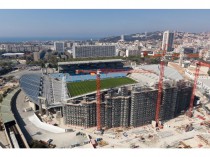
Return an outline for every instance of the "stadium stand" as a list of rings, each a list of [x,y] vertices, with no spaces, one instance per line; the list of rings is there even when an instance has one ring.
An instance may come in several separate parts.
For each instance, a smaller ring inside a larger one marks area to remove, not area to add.
[[[174,80],[178,81],[183,79],[182,75],[176,70],[170,67],[166,66],[165,67],[164,74],[165,78],[173,79]],[[138,68],[148,70],[152,70],[158,74],[159,74],[159,65],[155,64],[151,64],[153,65],[148,65],[138,66]]]
[[[112,59],[108,60],[100,60],[84,61],[79,61],[63,62],[58,62],[59,72],[62,73],[70,73],[68,74],[73,75],[75,74],[75,70],[84,69],[82,70],[87,70],[106,69],[106,68],[111,69],[122,69],[124,65],[123,64],[123,60],[119,59]]]
[[[58,78],[56,79],[62,80],[63,77],[66,76],[66,82],[77,82],[81,81],[94,80],[96,79],[96,75],[73,75],[73,76],[66,73],[65,74],[61,73],[53,73],[55,74],[50,74],[51,77],[55,79]],[[124,73],[109,73],[105,74],[102,74],[100,75],[101,79],[112,78],[124,77],[128,74]]]
[[[47,98],[47,103],[50,104],[54,102],[53,91],[52,85],[52,81],[51,78],[46,75],[43,75],[42,79],[43,77],[43,97]]]
[[[54,102],[58,102],[61,101],[61,96],[62,90],[61,86],[62,88],[62,82],[61,81],[53,80],[52,79],[52,84],[53,92]]]

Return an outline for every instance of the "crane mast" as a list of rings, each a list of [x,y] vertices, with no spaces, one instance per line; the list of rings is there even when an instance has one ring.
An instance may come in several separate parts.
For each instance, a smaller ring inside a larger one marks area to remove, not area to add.
[[[196,65],[196,67],[194,81],[192,93],[190,101],[190,104],[188,113],[187,113],[189,117],[192,117],[192,112],[194,101],[195,93],[197,85],[198,75],[199,77],[200,66],[199,61]]]
[[[97,131],[100,131],[102,129],[101,126],[101,111],[100,113],[101,109],[101,102],[100,87],[100,72],[101,71],[97,70],[96,79],[96,86],[97,90],[96,97],[96,104],[97,116],[96,114],[97,118]]]
[[[160,63],[160,73],[158,85],[158,94],[156,106],[156,111],[155,115],[156,127],[160,126],[159,125],[159,116],[161,103],[162,97],[163,82],[164,74],[164,67],[165,63],[164,62],[164,58],[166,51],[166,44],[165,47],[163,51],[162,52],[162,57]]]

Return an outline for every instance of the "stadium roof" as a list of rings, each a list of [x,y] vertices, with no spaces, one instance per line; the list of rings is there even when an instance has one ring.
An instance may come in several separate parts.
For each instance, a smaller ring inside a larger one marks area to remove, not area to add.
[[[66,65],[79,64],[83,64],[98,63],[105,63],[118,62],[122,62],[125,60],[119,59],[110,59],[106,60],[95,60],[83,61],[79,61],[65,62],[58,62],[58,65]]]
[[[41,74],[25,74],[21,76],[20,81],[20,86],[21,88],[30,100],[31,101],[35,103],[35,104],[39,104],[38,97],[41,91],[40,90]]]

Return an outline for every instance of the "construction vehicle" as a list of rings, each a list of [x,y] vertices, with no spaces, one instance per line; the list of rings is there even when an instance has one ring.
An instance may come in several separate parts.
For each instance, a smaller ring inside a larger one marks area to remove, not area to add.
[[[98,142],[104,139],[100,138],[96,138],[96,142]]]

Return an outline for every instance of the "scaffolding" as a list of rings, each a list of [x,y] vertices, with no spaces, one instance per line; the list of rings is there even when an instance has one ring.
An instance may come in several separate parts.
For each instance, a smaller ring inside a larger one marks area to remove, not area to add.
[[[100,112],[101,116],[101,126],[106,128],[123,127],[137,127],[149,124],[155,119],[156,104],[158,95],[158,91],[157,86],[140,86],[136,85],[134,86],[125,86],[118,88],[111,89],[101,94],[101,108]],[[160,112],[159,117],[161,121],[166,121],[173,118],[179,114],[189,106],[190,100],[190,96],[192,92],[192,86],[190,83],[182,81],[177,82],[169,81],[165,81],[163,85],[163,92],[161,100]],[[96,100],[89,101],[87,97],[84,99],[79,101],[79,103],[73,102],[69,104],[65,104],[63,108],[64,124],[71,125],[82,126],[86,128],[90,127],[94,127],[97,125],[96,116]]]
[[[129,126],[129,122],[130,104],[130,96],[128,96],[128,89],[125,87],[120,87],[117,93],[113,90],[109,90],[105,96],[105,126],[106,128],[119,127],[127,127]]]
[[[131,103],[130,122],[130,126],[136,127],[151,123],[151,121],[155,119],[155,111],[157,98],[158,92],[157,94],[157,89],[154,89],[146,87],[134,87],[134,88],[131,92]]]

